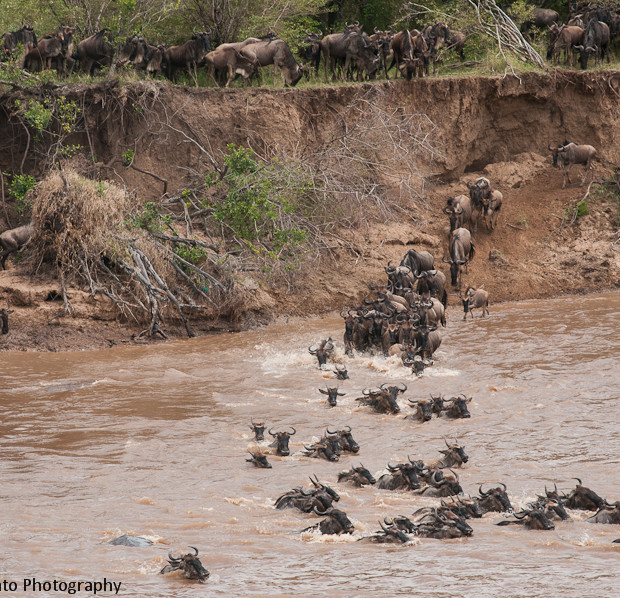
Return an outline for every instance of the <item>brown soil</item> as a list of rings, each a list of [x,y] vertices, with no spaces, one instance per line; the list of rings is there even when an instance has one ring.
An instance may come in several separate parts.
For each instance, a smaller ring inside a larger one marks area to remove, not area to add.
[[[409,220],[381,222],[357,231],[341,231],[348,242],[320,263],[304,268],[293,290],[268,289],[248,276],[244,281],[246,302],[231,316],[192,322],[197,333],[246,328],[285,315],[308,316],[357,305],[367,291],[367,282],[384,280],[387,260],[400,260],[409,247],[430,250],[449,279],[449,269],[440,260],[447,252],[448,221],[442,210],[447,197],[467,192],[466,182],[486,175],[505,196],[497,230],[488,233],[483,223],[475,235],[476,255],[463,282],[489,290],[491,303],[607,289],[620,286],[618,206],[597,194],[598,185],[592,186],[588,200],[589,213],[569,225],[564,216],[585,196],[588,186],[579,186],[583,167],[572,170],[573,184],[562,190],[562,171],[552,168],[547,146],[568,139],[596,146],[601,159],[595,169],[595,179],[610,175],[612,165],[620,163],[620,113],[618,107],[620,72],[530,74],[517,77],[430,79],[299,90],[193,90],[156,82],[121,88],[100,85],[63,90],[82,104],[89,129],[74,140],[98,155],[98,172],[134,190],[139,203],[160,198],[162,183],[149,176],[114,163],[127,148],[134,148],[139,167],[167,180],[169,190],[182,189],[196,173],[206,170],[203,148],[215,154],[229,143],[248,145],[264,153],[322,141],[335,115],[361,95],[372,93],[373,101],[426,114],[436,124],[435,141],[443,155],[431,166],[435,176],[426,193],[425,207]],[[58,301],[59,282],[51,272],[31,278],[9,259],[6,272],[0,272],[0,303],[11,302],[10,334],[0,337],[0,350],[77,350],[145,340],[137,338],[142,327],[121,321],[103,298],[93,298],[82,288],[68,291],[75,311],[71,317],[54,318],[63,304]],[[0,139],[11,140],[0,144],[0,169],[18,173],[27,142],[22,129],[7,118],[7,110],[0,112]],[[182,337],[185,331],[169,321],[166,330],[171,337]],[[35,160],[28,157],[23,168],[40,177]],[[5,93],[0,102],[5,107],[12,105],[16,96]],[[154,120],[145,121],[145,109]]]

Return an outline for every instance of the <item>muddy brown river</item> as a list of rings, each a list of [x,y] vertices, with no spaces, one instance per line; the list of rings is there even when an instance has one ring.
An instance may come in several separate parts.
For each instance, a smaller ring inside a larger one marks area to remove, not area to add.
[[[343,355],[343,322],[337,317],[275,325],[249,332],[174,342],[165,345],[58,354],[3,353],[0,369],[0,435],[1,451],[0,581],[17,583],[17,591],[0,590],[0,596],[66,596],[64,591],[23,589],[24,581],[121,581],[119,595],[140,597],[231,596],[385,596],[408,595],[440,597],[611,597],[620,595],[619,548],[620,526],[585,523],[588,512],[569,511],[574,520],[556,523],[555,531],[528,531],[516,526],[497,527],[505,515],[494,512],[472,521],[473,537],[456,540],[415,539],[403,546],[364,544],[355,541],[379,529],[379,520],[439,502],[405,492],[337,485],[337,473],[361,462],[376,475],[391,461],[438,458],[446,440],[459,439],[470,459],[459,472],[464,492],[476,494],[480,484],[506,483],[514,508],[523,506],[546,487],[574,488],[576,476],[608,501],[620,499],[618,403],[620,399],[620,293],[613,293],[491,306],[490,318],[462,321],[462,313],[451,307],[435,365],[417,379],[394,358]],[[294,486],[308,485],[311,474],[334,486],[342,496],[338,505],[356,526],[353,536],[325,536],[299,531],[319,520],[318,516],[273,509],[274,499]],[[277,430],[295,426],[290,457],[269,456],[272,470],[257,470],[244,461],[252,442],[249,418],[264,419]],[[472,396],[469,420],[433,419],[423,425],[403,417],[412,412],[406,399],[428,398],[430,393]],[[343,455],[338,463],[304,457],[302,448],[329,427],[349,425],[361,449],[358,456]],[[350,380],[341,382],[339,404],[331,409],[317,389],[335,381],[330,369],[321,372],[307,346],[331,335],[338,344],[334,359],[348,367]],[[409,388],[399,399],[401,415],[379,415],[355,402],[362,389],[385,382],[405,382]],[[176,574],[158,575],[168,555],[187,551],[195,545],[211,576],[204,586]],[[107,542],[123,533],[146,536],[155,542],[146,548],[114,547]]]

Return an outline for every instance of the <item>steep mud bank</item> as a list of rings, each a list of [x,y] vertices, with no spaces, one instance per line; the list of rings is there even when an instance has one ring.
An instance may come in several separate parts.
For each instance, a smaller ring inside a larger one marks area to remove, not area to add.
[[[85,174],[116,179],[135,192],[138,203],[160,199],[165,179],[169,194],[183,188],[209,167],[209,155],[218,157],[227,144],[248,145],[267,156],[321,144],[349,105],[360,98],[386,108],[426,114],[434,124],[433,143],[438,150],[431,163],[420,165],[432,173],[422,210],[418,208],[410,220],[379,222],[367,229],[343,232],[350,245],[334,249],[331,257],[302,269],[293,290],[267,289],[246,278],[246,304],[238,311],[236,322],[207,320],[196,325],[197,332],[264,323],[274,316],[302,316],[355,305],[363,296],[368,280],[383,280],[386,261],[399,259],[410,246],[433,251],[440,268],[449,271],[440,261],[447,252],[448,223],[442,209],[448,196],[467,192],[466,182],[484,174],[503,192],[505,201],[497,230],[490,234],[482,225],[475,236],[477,252],[463,283],[488,288],[492,302],[605,289],[619,285],[619,267],[617,205],[595,194],[598,187],[593,185],[588,201],[589,212],[567,227],[566,218],[588,189],[577,184],[561,190],[562,173],[552,168],[547,145],[568,139],[596,146],[600,156],[594,178],[607,176],[614,164],[620,164],[620,71],[532,73],[516,77],[428,79],[309,89],[278,90],[266,89],[234,90],[190,89],[152,82],[126,87],[111,85],[78,86],[59,90],[82,107],[86,127],[71,140],[96,157],[96,165],[84,165]],[[15,307],[11,334],[0,341],[0,347],[50,349],[78,348],[127,340],[133,330],[116,321],[108,305],[80,289],[70,290],[75,316],[46,324],[59,305],[53,300],[59,288],[52,272],[39,279],[21,276],[17,265],[9,263],[9,272],[0,273],[0,302],[9,299]],[[5,94],[0,97],[0,168],[5,171],[28,172],[41,176],[37,153],[23,127],[10,117],[16,94]],[[123,168],[120,157],[128,149],[134,150],[134,163],[141,171]],[[572,180],[579,182],[582,168],[576,167]]]

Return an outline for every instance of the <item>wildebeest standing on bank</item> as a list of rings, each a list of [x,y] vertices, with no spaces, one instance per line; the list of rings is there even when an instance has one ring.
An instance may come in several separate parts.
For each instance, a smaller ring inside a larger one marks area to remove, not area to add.
[[[211,49],[209,32],[201,32],[193,34],[191,39],[180,45],[168,48],[165,52],[165,57],[167,65],[167,76],[170,80],[175,81],[177,70],[184,67],[187,69],[188,74],[193,80],[197,87],[197,66]]]
[[[33,221],[32,221],[22,226],[4,231],[0,236],[0,246],[3,250],[0,254],[0,265],[3,270],[6,269],[5,261],[10,254],[16,252],[24,246],[30,239],[33,233]]]
[[[106,28],[83,40],[77,44],[76,51],[70,56],[74,60],[78,60],[80,64],[79,68],[81,72],[90,74],[92,76],[97,68],[99,68],[111,65],[114,52],[114,47],[106,38],[109,32]]]
[[[574,164],[585,164],[585,171],[582,180],[582,186],[587,172],[591,169],[597,152],[593,146],[589,145],[578,145],[572,142],[568,142],[561,146],[556,147],[548,146],[553,155],[553,165],[556,166],[561,161],[563,168],[563,183],[562,187],[564,190],[567,180],[570,185],[571,183],[569,172],[571,168]]]
[[[241,54],[246,56],[251,60],[256,61],[259,66],[273,65],[274,69],[273,76],[273,86],[276,87],[276,80],[278,69],[280,69],[285,87],[294,87],[303,75],[303,69],[296,61],[288,45],[284,40],[278,39],[271,39],[249,44],[239,50]]]

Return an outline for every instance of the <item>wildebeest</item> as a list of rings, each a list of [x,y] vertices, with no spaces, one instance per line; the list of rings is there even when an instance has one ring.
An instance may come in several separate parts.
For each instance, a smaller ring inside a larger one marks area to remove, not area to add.
[[[334,345],[330,336],[327,340],[322,340],[318,347],[315,348],[315,344],[308,347],[309,353],[316,356],[320,367],[326,365],[327,359],[331,354],[334,349]]]
[[[448,42],[447,49],[453,49],[459,56],[461,60],[465,60],[464,51],[464,47],[467,37],[464,33],[456,31],[451,31],[449,37]]]
[[[515,525],[522,525],[525,529],[536,530],[552,530],[556,528],[552,521],[551,522],[542,509],[527,509],[517,513],[512,513],[517,520],[506,520],[498,522],[496,525],[500,526]]]
[[[356,31],[346,31],[342,33],[336,33],[325,36],[320,42],[321,49],[325,62],[325,81],[328,82],[328,69],[331,64],[332,73],[335,79],[335,66],[336,60],[344,60],[343,77],[344,78],[353,60],[356,62],[358,69],[358,78],[364,70],[370,79],[374,78],[379,65],[379,58],[371,45],[366,41],[361,33]]]
[[[570,517],[567,512],[561,499],[557,498],[549,498],[545,496],[539,496],[535,502],[529,504],[527,508],[534,509],[538,509],[542,510],[546,517],[550,520],[564,520],[562,521],[570,520]]]
[[[301,43],[302,45],[298,52],[299,55],[306,63],[314,66],[315,73],[318,77],[319,71],[321,48],[320,41],[323,35],[322,31],[315,33],[306,30],[306,36]]]
[[[257,442],[259,441],[263,441],[264,439],[265,421],[263,420],[256,422],[251,417],[251,423],[250,427],[254,433],[254,438]]]
[[[414,277],[425,271],[433,270],[434,266],[434,257],[429,251],[418,251],[414,249],[409,249],[403,257],[400,263],[400,266],[405,266],[409,268]]]
[[[568,495],[564,495],[563,499],[567,507],[572,509],[591,510],[596,511],[602,509],[607,505],[606,501],[589,488],[583,486],[581,480],[578,478],[574,478],[579,483]]]
[[[402,544],[407,543],[409,539],[406,534],[395,526],[386,526],[379,520],[381,531],[375,533],[371,536],[367,536],[359,539],[358,541],[377,543],[389,543]]]
[[[95,69],[111,65],[114,52],[114,47],[106,38],[109,33],[107,29],[104,29],[78,43],[75,52],[70,56],[74,60],[79,60],[80,65],[79,67],[82,72],[94,75]]]
[[[590,55],[594,55],[595,59],[595,67],[606,55],[608,64],[610,61],[609,54],[610,32],[609,27],[606,23],[598,21],[598,18],[591,18],[584,33],[584,40],[583,45],[574,47],[580,52],[580,64],[582,69],[586,69]]]
[[[472,212],[471,201],[469,197],[465,195],[460,195],[448,198],[443,212],[449,216],[450,226],[450,232],[451,232],[458,228],[464,227],[472,229],[472,224],[471,220],[472,216]]]
[[[53,61],[56,61],[58,73],[64,73],[64,61],[67,56],[67,51],[69,39],[65,40],[64,34],[60,32],[56,34],[46,35],[39,40],[37,46],[33,47],[26,55],[24,59],[24,68],[31,72],[37,72],[41,70],[51,70]]]
[[[289,442],[290,437],[296,433],[296,429],[291,425],[292,432],[278,432],[274,433],[269,429],[269,434],[276,439],[268,446],[275,449],[275,455],[286,456],[290,455]]]
[[[304,446],[306,451],[305,456],[316,458],[323,458],[331,462],[339,461],[339,455],[334,452],[334,444],[330,443],[325,439],[323,439],[309,446]],[[337,440],[335,446],[338,447]]]
[[[345,428],[334,431],[330,431],[328,426],[326,430],[327,434],[329,434],[337,436],[340,448],[342,451],[351,453],[355,454],[359,452],[360,448],[358,443],[353,439],[352,435],[352,431],[350,426],[346,426]]]
[[[326,386],[326,390],[319,388],[319,392],[328,396],[327,400],[329,405],[333,407],[337,405],[337,396],[346,396],[346,393],[339,392],[338,387],[332,387]]]
[[[422,326],[414,326],[415,332],[415,352],[423,359],[430,360],[435,351],[438,349],[441,344],[442,339],[440,334],[437,330],[437,325],[435,324],[431,326],[422,325]],[[404,365],[410,365],[408,362]]]
[[[370,471],[361,464],[355,468],[355,466],[350,470],[340,472],[338,476],[338,482],[349,482],[355,486],[360,487],[367,485],[373,485],[377,482]]]
[[[451,469],[450,468],[451,475],[442,474],[438,476],[438,472],[434,472],[431,476],[427,478],[428,485],[416,491],[415,494],[431,497],[442,497],[455,496],[463,493],[463,489],[460,483],[458,474]]]
[[[597,151],[592,145],[580,145],[570,142],[567,144],[554,148],[549,145],[548,148],[554,156],[554,166],[558,159],[563,165],[563,183],[562,188],[564,189],[567,181],[571,184],[569,173],[571,168],[574,164],[585,164],[585,171],[582,180],[582,185],[588,170],[592,169],[592,163],[596,156]]]
[[[376,411],[382,413],[397,413],[401,410],[397,403],[396,398],[399,392],[404,392],[408,387],[404,384],[397,386],[389,386],[385,388],[386,384],[382,384],[379,389],[363,389],[361,393],[365,396],[355,399],[363,405],[369,405]]]
[[[442,497],[441,502],[442,507],[453,512],[464,519],[477,518],[481,518],[483,514],[478,502],[470,497],[465,497],[457,496],[446,502]]]
[[[280,69],[285,87],[294,87],[303,75],[303,69],[296,61],[287,43],[281,39],[270,39],[249,44],[241,49],[240,53],[257,62],[259,66],[265,66],[273,64],[274,68],[273,79],[273,85],[276,86],[276,80],[278,69]]]
[[[475,247],[469,231],[464,228],[458,228],[451,233],[449,248],[450,258],[443,258],[444,261],[450,264],[451,282],[452,286],[461,288],[461,276],[463,266],[467,267],[468,262],[474,258],[475,252]]]
[[[3,55],[10,55],[19,44],[25,47],[30,43],[34,48],[37,44],[37,37],[31,25],[29,24],[25,24],[19,30],[5,33],[3,36],[2,45]]]
[[[388,473],[381,475],[377,481],[377,485],[380,489],[395,490],[403,489],[406,490],[415,490],[420,488],[421,484],[418,474],[422,472],[424,465],[422,461],[413,461],[409,458],[408,463],[399,463],[395,465],[387,464]]]
[[[471,402],[472,397],[467,398],[463,393],[460,396],[451,398],[445,401],[442,415],[450,419],[470,418],[471,416],[468,409],[467,404]],[[450,449],[457,450],[457,445],[448,445]]]
[[[581,27],[569,25],[558,30],[557,36],[554,41],[549,44],[547,52],[547,59],[558,61],[561,52],[564,51],[570,66],[573,66],[573,49],[577,46],[583,45],[584,39],[584,31]]]
[[[487,230],[492,231],[495,229],[503,201],[503,194],[499,191],[490,187],[483,191],[483,216]]]
[[[473,530],[466,520],[449,510],[440,510],[436,508],[427,507],[423,507],[413,514],[416,535],[427,538],[444,539],[467,537],[473,535]]]
[[[200,32],[193,34],[191,39],[180,45],[170,47],[165,52],[167,68],[166,76],[172,81],[176,81],[177,69],[185,68],[197,87],[197,66],[211,49],[210,36],[210,32]]]
[[[327,516],[327,518],[312,526],[309,526],[301,531],[303,532],[316,530],[323,534],[331,535],[350,534],[354,531],[354,527],[344,511],[333,508],[321,511],[315,507],[313,510],[317,515],[323,516]]]
[[[214,50],[206,54],[205,59],[209,75],[217,87],[218,83],[214,75],[216,70],[220,72],[227,71],[227,81],[224,87],[228,87],[236,74],[240,75],[248,81],[257,68],[256,62],[243,55],[237,50],[227,44],[223,44]]]
[[[124,534],[120,536],[109,542],[109,544],[114,545],[126,546],[131,547],[143,547],[152,545],[153,541],[147,538],[132,535]]]
[[[522,23],[520,29],[523,34],[527,35],[532,27],[534,26],[538,28],[546,28],[550,26],[554,23],[559,23],[560,21],[559,14],[555,11],[551,9],[541,8],[532,8],[531,17]]]
[[[397,73],[400,64],[403,62],[410,62],[414,60],[413,51],[413,47],[411,37],[411,33],[406,29],[398,32],[394,35],[391,41],[391,48],[393,55],[392,63],[388,70],[392,68],[395,64],[397,67]]]
[[[431,420],[433,412],[432,408],[433,404],[433,400],[423,399],[418,400],[408,399],[408,402],[416,409],[415,413],[408,416],[407,415],[407,419],[415,419],[420,422],[423,423]]]
[[[337,363],[336,366],[335,364],[336,370],[332,370],[338,380],[344,380],[349,379],[348,372],[346,366],[339,366]]]
[[[443,456],[437,461],[431,464],[443,468],[448,468],[456,466],[459,467],[468,462],[468,456],[465,452],[463,447],[456,441],[453,443],[449,443],[446,439],[444,441],[448,449],[440,449],[439,451]]]
[[[198,557],[199,552],[197,548],[190,546],[194,551],[194,553],[188,553],[180,557],[174,557],[169,553],[168,563],[160,572],[160,574],[164,574],[178,570],[182,570],[188,579],[197,580],[204,584],[210,575],[209,571],[205,569]]]
[[[448,26],[445,22],[440,22],[433,25],[429,25],[421,32],[428,45],[430,56],[433,62],[433,75],[436,71],[436,65],[437,53],[440,48],[448,45],[450,37],[450,32]]]
[[[268,462],[266,454],[262,452],[263,451],[259,448],[255,451],[248,449],[248,452],[252,458],[248,459],[246,457],[246,461],[252,464],[258,468],[272,468],[272,465]]]
[[[471,315],[472,320],[474,318],[473,309],[482,309],[481,317],[489,314],[488,308],[489,298],[489,293],[481,287],[477,289],[471,286],[466,289],[465,296],[459,293],[459,296],[462,302],[464,311],[464,320],[466,319],[468,311]]]
[[[483,513],[490,512],[509,512],[513,511],[513,508],[508,497],[506,485],[502,483],[499,484],[503,488],[496,487],[483,492],[482,485],[480,485],[479,490],[479,497],[477,497],[478,504]]]
[[[418,280],[417,291],[422,299],[437,298],[445,308],[447,304],[447,293],[445,289],[446,278],[443,272],[434,269],[421,272],[421,273],[414,276]],[[445,326],[445,317],[441,324]]]
[[[0,264],[3,270],[6,269],[5,262],[9,255],[18,251],[29,241],[33,234],[34,230],[34,224],[32,220],[30,222],[22,226],[4,231],[0,236],[0,246],[3,250],[0,254]]]
[[[591,523],[612,524],[620,524],[620,502],[617,502],[613,505],[606,505],[599,509],[595,515],[586,519],[586,521]]]
[[[276,500],[274,505],[276,509],[294,508],[307,513],[313,511],[315,507],[321,510],[325,510],[332,507],[332,501],[337,502],[341,499],[337,492],[330,487],[319,482],[315,475],[315,479],[309,478],[315,488],[307,492],[302,488],[296,488],[282,495]]]
[[[0,321],[2,324],[0,334],[5,335],[3,334],[8,334],[9,330],[8,315],[10,313],[8,308],[1,308],[0,311]]]
[[[387,61],[388,63],[388,58],[391,52],[391,41],[393,36],[391,31],[380,31],[375,26],[374,33],[369,38],[380,56],[386,79],[389,79]]]

